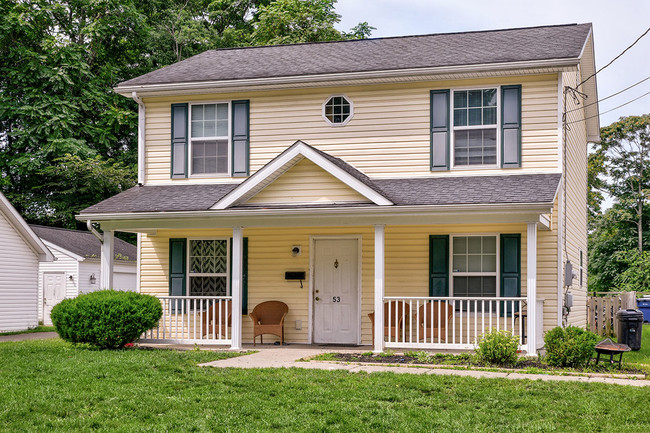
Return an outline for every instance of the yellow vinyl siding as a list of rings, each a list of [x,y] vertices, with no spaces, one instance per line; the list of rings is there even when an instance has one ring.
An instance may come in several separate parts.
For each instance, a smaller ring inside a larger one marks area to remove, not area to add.
[[[435,89],[477,87],[511,84],[522,84],[522,169],[481,169],[479,174],[558,171],[557,120],[557,74],[546,75],[466,80],[452,80],[412,83],[259,92],[250,92],[145,98],[146,110],[146,184],[223,182],[225,178],[170,179],[170,105],[176,103],[210,100],[250,99],[250,170],[252,174],[296,141],[301,140],[346,161],[371,177],[430,176],[445,176],[445,172],[429,172],[429,144],[429,91]],[[354,116],[345,127],[331,127],[322,116],[322,104],[331,94],[345,94],[354,104]],[[452,170],[453,174],[477,173],[477,170]]]
[[[545,332],[557,326],[558,326],[557,300],[558,286],[557,274],[558,264],[558,251],[557,247],[558,233],[558,200],[556,199],[551,217],[551,224],[552,230],[538,230],[537,271],[537,299],[544,299],[543,316],[543,326]]]
[[[361,236],[361,311],[362,343],[371,344],[371,330],[368,315],[374,308],[374,228],[370,226],[348,227],[298,227],[276,228],[244,228],[244,234],[249,240],[248,256],[249,260],[248,299],[249,312],[258,303],[268,300],[280,300],[290,305],[285,324],[286,341],[307,343],[308,338],[310,283],[309,279],[310,263],[310,240],[312,236]],[[385,267],[385,292],[387,296],[428,296],[429,286],[429,234],[521,233],[522,269],[522,296],[526,295],[526,224],[498,224],[478,225],[440,225],[386,226]],[[141,264],[141,293],[160,295],[168,295],[168,282],[169,238],[210,237],[231,237],[231,230],[159,230],[156,236],[142,235]],[[541,261],[538,267],[538,293],[546,299],[544,311],[545,324],[555,319],[552,299],[557,291],[557,261],[553,262],[557,244],[553,232],[539,231],[538,255]],[[302,289],[298,281],[285,281],[284,271],[306,271],[307,278]],[[249,317],[243,317],[243,342],[252,342],[252,327]],[[298,256],[292,256],[291,251],[293,245],[300,245],[303,252]],[[295,330],[295,320],[302,320],[302,330]]]
[[[331,203],[354,202],[369,202],[369,200],[309,160],[303,159],[293,167],[276,179],[268,186],[247,201],[248,204],[291,203]]]
[[[573,282],[571,289],[574,296],[574,305],[568,319],[568,323],[576,326],[585,327],[587,323],[586,299],[587,295],[587,186],[587,153],[586,130],[583,109],[571,110],[584,107],[584,101],[577,105],[569,94],[567,99],[567,122],[571,123],[566,136],[566,202],[565,206],[566,214],[566,253],[563,260],[569,259],[573,265],[574,272],[579,275]],[[565,85],[575,87],[580,81],[579,73],[564,73],[563,80]],[[579,251],[583,250],[583,285],[580,287],[579,274]]]

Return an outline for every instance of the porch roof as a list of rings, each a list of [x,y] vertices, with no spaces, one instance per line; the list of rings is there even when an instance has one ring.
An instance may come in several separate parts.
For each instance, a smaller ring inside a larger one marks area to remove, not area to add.
[[[374,189],[395,204],[388,207],[417,206],[528,204],[553,204],[561,176],[558,172],[546,174],[533,174],[486,176],[470,176],[390,179],[367,179]],[[201,184],[199,185],[153,185],[137,186],[105,200],[81,211],[80,216],[134,213],[208,211],[218,201],[236,188],[237,184]],[[284,204],[271,206],[276,209],[289,209],[319,207],[378,207],[372,204],[347,203],[334,205],[298,205]],[[242,205],[234,207],[243,211],[247,209],[272,208],[269,206],[259,206]],[[216,215],[224,210],[211,210]]]

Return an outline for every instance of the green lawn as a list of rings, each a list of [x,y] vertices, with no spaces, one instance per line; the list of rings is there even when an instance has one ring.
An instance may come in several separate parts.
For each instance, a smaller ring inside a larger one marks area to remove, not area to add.
[[[642,332],[642,340],[641,349],[638,351],[632,351],[624,354],[623,359],[624,363],[635,363],[644,364],[650,366],[650,324],[644,324]]]
[[[57,339],[0,344],[0,431],[114,431],[118,432],[207,431],[353,431],[386,432],[392,431],[483,432],[645,432],[650,431],[650,420],[640,413],[650,399],[650,389],[593,384],[494,379],[476,379],[448,376],[397,375],[392,373],[370,374],[293,369],[253,370],[198,368],[195,364],[231,355],[211,352],[180,352],[147,350],[101,351],[73,347]]]
[[[0,336],[11,335],[25,334],[29,333],[46,332],[55,332],[55,328],[52,326],[45,326],[39,325],[37,327],[21,331],[17,331],[0,333]]]

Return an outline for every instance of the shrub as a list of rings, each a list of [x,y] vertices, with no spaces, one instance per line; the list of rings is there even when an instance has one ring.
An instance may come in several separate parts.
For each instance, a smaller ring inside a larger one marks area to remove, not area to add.
[[[594,351],[594,346],[598,342],[599,338],[596,334],[574,326],[570,326],[566,328],[558,327],[554,328],[547,332],[544,338],[546,353],[546,360],[549,365],[561,367],[576,367],[584,365],[589,361]]]
[[[509,331],[492,329],[477,339],[475,352],[479,361],[497,365],[512,365],[516,364],[518,357],[517,353],[519,348],[519,337],[513,334]]]
[[[122,348],[125,344],[135,341],[143,332],[156,326],[162,315],[162,308],[159,300],[153,296],[121,291],[105,290],[82,295],[71,299],[65,299],[52,309],[51,318],[56,330],[61,338],[71,343],[87,343],[102,349],[109,349]]]

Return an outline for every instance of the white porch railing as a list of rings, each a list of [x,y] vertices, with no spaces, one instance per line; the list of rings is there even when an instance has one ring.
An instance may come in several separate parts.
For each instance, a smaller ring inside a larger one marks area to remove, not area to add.
[[[207,344],[217,344],[230,345],[232,341],[231,319],[232,311],[232,296],[160,296],[163,312],[157,327],[145,332],[140,339],[141,342],[148,342],[190,344],[196,343]]]
[[[404,297],[384,296],[385,348],[437,349],[474,349],[476,338],[493,328],[510,331],[519,338],[520,349],[525,350],[527,332],[526,321],[526,297]]]

